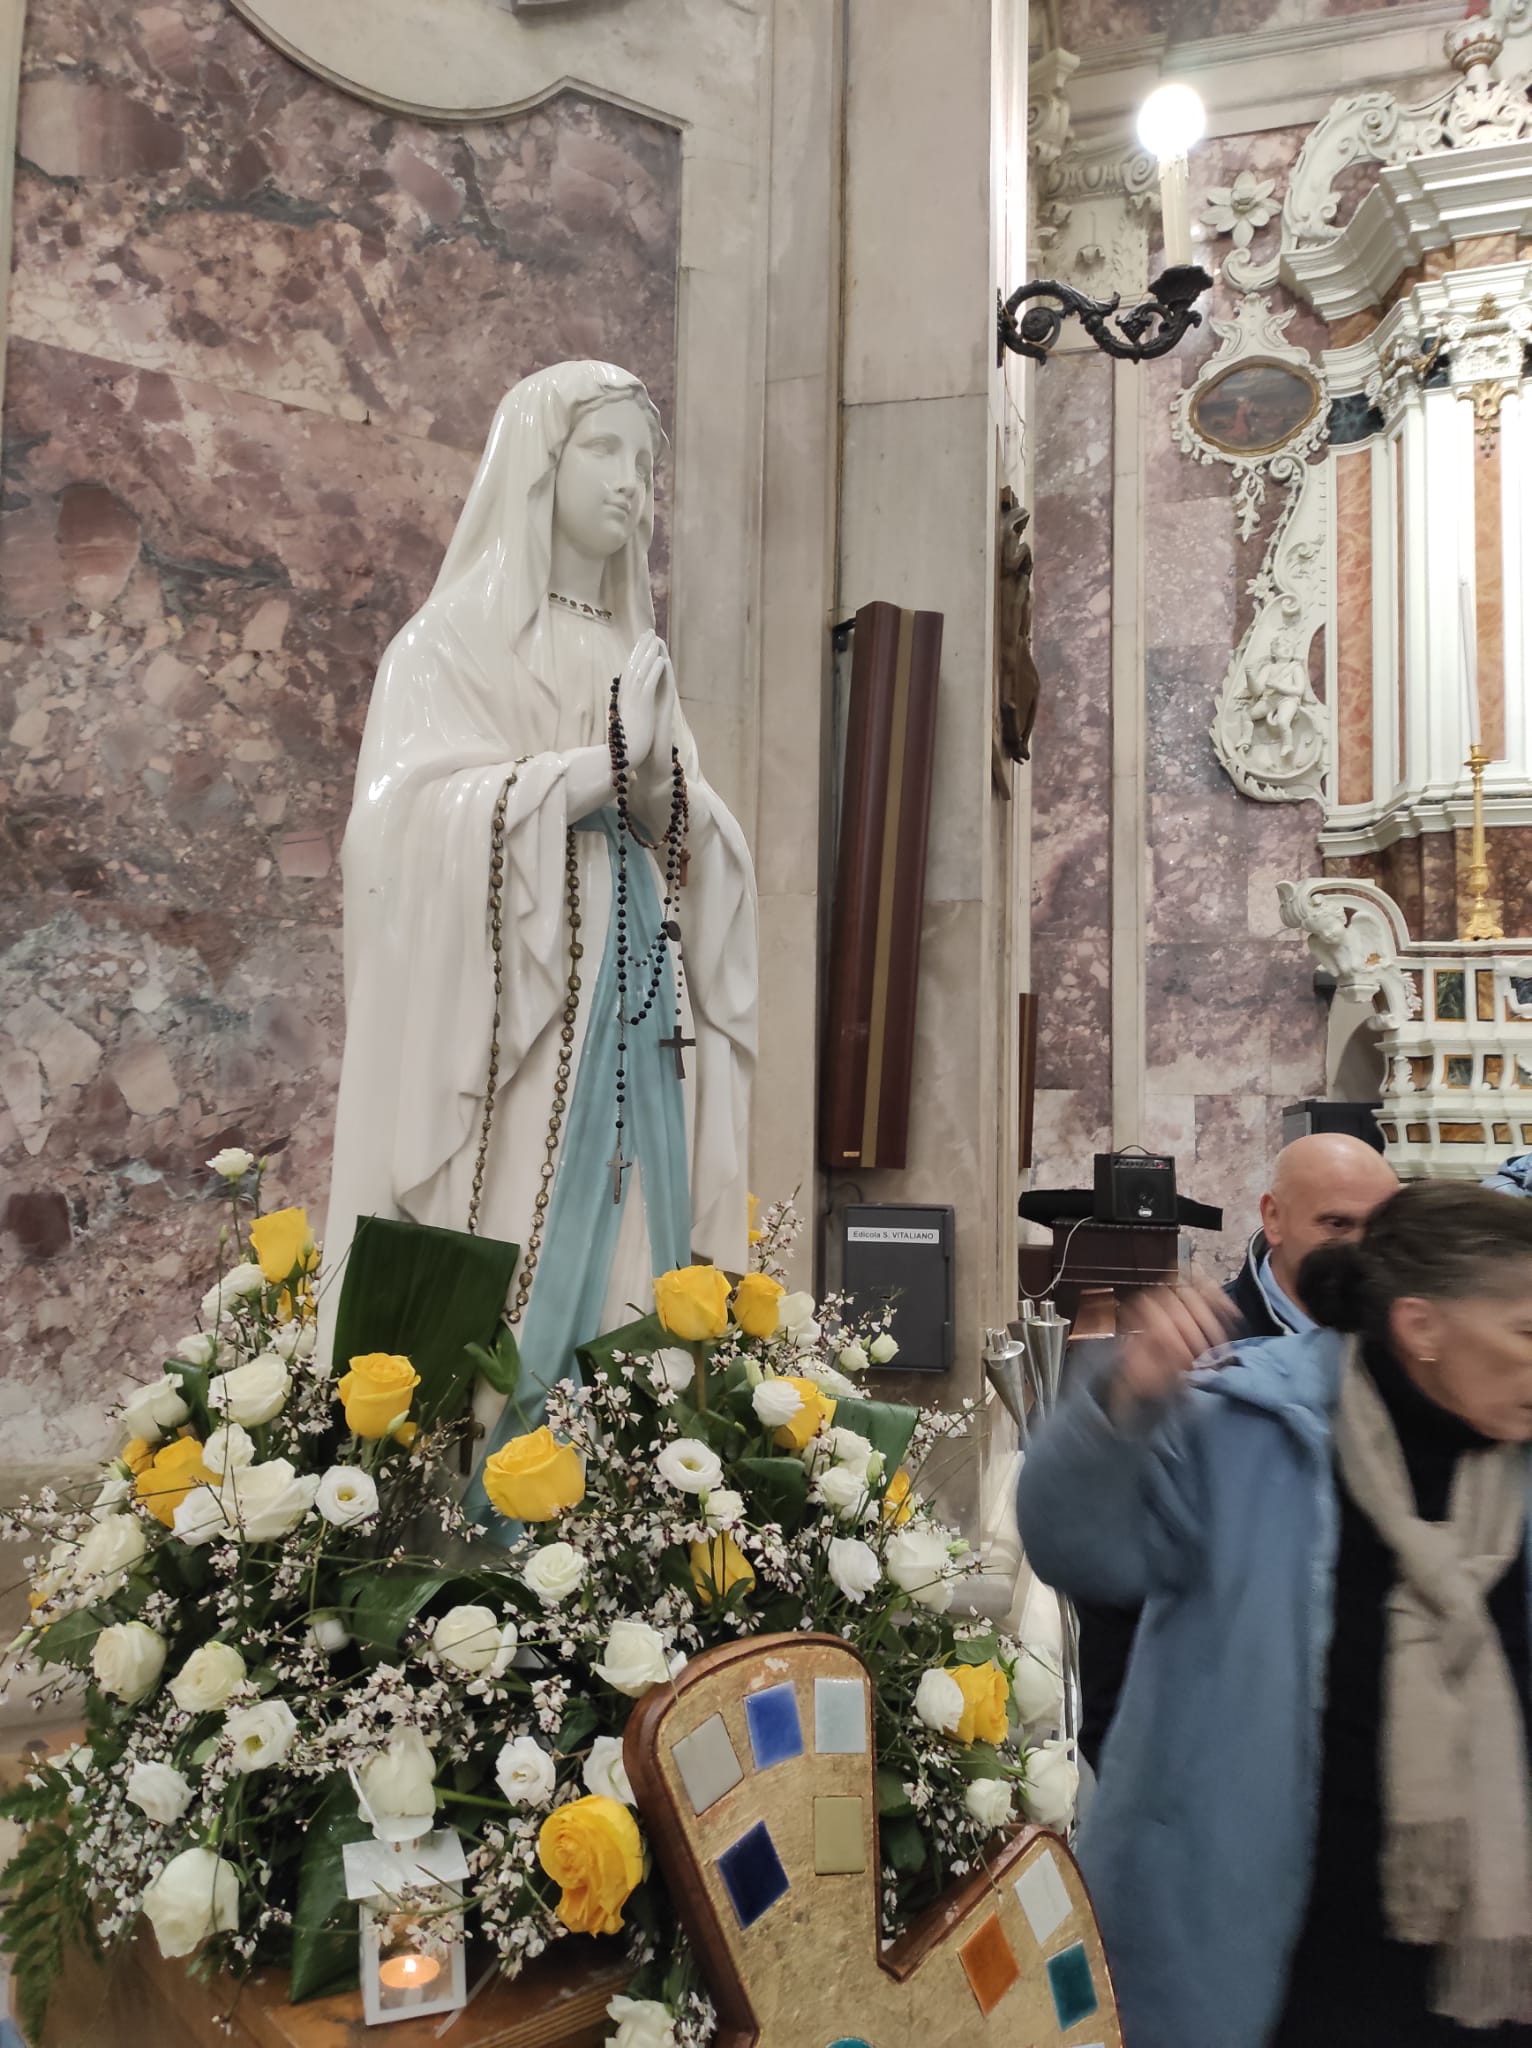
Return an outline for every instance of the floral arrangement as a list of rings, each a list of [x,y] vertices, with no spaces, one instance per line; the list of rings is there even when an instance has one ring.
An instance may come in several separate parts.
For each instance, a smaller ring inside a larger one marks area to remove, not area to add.
[[[923,1461],[968,1420],[863,1399],[857,1377],[896,1349],[886,1324],[858,1324],[782,1284],[792,1212],[773,1209],[754,1236],[757,1268],[736,1282],[706,1266],[659,1277],[654,1312],[582,1351],[583,1385],[559,1384],[542,1423],[515,1436],[484,1463],[494,1527],[470,1528],[459,1503],[476,1376],[515,1397],[516,1347],[498,1319],[510,1271],[477,1240],[416,1231],[418,1260],[438,1262],[433,1338],[390,1350],[349,1349],[349,1333],[378,1323],[401,1241],[368,1263],[358,1236],[335,1324],[336,1370],[318,1346],[319,1254],[302,1209],[260,1214],[260,1164],[233,1150],[210,1162],[229,1192],[228,1265],[202,1303],[201,1325],[125,1407],[126,1446],[84,1501],[48,1491],[10,1516],[5,1532],[34,1546],[32,1617],[13,1652],[58,1674],[56,1697],[85,1679],[85,1742],[36,1770],[2,1808],[25,1825],[0,1926],[18,1978],[22,2022],[34,2036],[71,1944],[115,1944],[147,1919],[164,1954],[238,1976],[260,1959],[290,1967],[294,1999],[340,1989],[356,1971],[356,1908],[346,1905],[341,1852],[370,1831],[359,1810],[456,1828],[470,1858],[469,1923],[508,1974],[570,1932],[625,1939],[634,1978],[611,2008],[618,2048],[678,2048],[712,2039],[712,2007],[643,1838],[622,1760],[622,1730],[633,1701],[706,1646],[752,1632],[817,1628],[845,1636],[874,1672],[886,1939],[975,1862],[1022,1792],[1035,1817],[1061,1824],[1073,1799],[1072,1767],[1057,1743],[1026,1749],[1026,1732],[1058,1722],[1057,1666],[961,1613],[961,1584],[976,1562],[920,1497]],[[463,1301],[478,1302],[479,1340],[463,1338]]]

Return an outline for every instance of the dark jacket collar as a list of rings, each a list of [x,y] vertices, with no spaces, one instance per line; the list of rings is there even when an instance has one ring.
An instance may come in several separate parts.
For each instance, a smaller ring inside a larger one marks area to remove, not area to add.
[[[1244,1326],[1238,1334],[1242,1338],[1273,1337],[1291,1334],[1290,1327],[1277,1316],[1260,1282],[1259,1269],[1268,1249],[1263,1233],[1258,1231],[1250,1240],[1244,1263],[1235,1278],[1226,1285],[1224,1292],[1239,1312]]]

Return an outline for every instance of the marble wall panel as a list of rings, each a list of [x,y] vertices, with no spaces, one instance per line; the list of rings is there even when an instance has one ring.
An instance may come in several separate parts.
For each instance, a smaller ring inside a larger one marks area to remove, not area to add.
[[[1176,41],[1237,34],[1371,12],[1377,8],[1409,5],[1411,0],[1061,0],[1058,35],[1064,47],[1077,52],[1093,45],[1160,34]]]
[[[381,649],[428,589],[498,397],[522,373],[570,353],[605,355],[639,371],[667,413],[674,388],[681,156],[671,129],[570,93],[533,114],[484,127],[426,127],[349,101],[281,59],[218,0],[35,0],[28,13],[0,534],[0,1281],[0,1414],[14,1461],[98,1447],[102,1402],[182,1329],[207,1278],[219,1216],[202,1162],[224,1141],[271,1153],[271,1195],[324,1209],[330,1120],[341,1040],[338,849],[368,692]]]

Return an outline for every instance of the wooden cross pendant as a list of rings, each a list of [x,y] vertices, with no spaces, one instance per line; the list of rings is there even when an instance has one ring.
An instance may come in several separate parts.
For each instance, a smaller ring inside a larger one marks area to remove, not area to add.
[[[612,1175],[612,1198],[614,1205],[620,1205],[623,1199],[623,1176],[626,1171],[630,1170],[633,1162],[622,1156],[620,1140],[613,1156],[607,1163]]]
[[[672,1035],[659,1041],[660,1049],[671,1052],[674,1058],[676,1078],[684,1080],[686,1076],[684,1062],[684,1049],[695,1047],[696,1038],[683,1035],[681,1024],[678,1020]]]

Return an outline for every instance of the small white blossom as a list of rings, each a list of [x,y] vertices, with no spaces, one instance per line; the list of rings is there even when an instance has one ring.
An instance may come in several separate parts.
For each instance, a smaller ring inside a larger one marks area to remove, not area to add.
[[[696,1439],[682,1437],[666,1445],[655,1462],[658,1475],[668,1484],[685,1493],[703,1493],[719,1485],[723,1477],[722,1465],[717,1455],[710,1447]]]
[[[596,1737],[582,1772],[582,1780],[588,1792],[616,1800],[632,1808],[636,1803],[623,1759],[623,1744],[620,1738],[602,1735]]]
[[[507,1801],[516,1806],[544,1807],[551,1801],[556,1785],[556,1770],[552,1756],[530,1736],[524,1735],[504,1744],[496,1764],[496,1782]]]
[[[349,1527],[364,1522],[377,1514],[379,1506],[378,1490],[373,1477],[359,1466],[339,1465],[330,1468],[322,1477],[314,1501],[315,1508],[325,1521],[336,1527]]]
[[[230,1147],[217,1152],[206,1164],[216,1174],[232,1182],[241,1179],[256,1164],[254,1155],[242,1148]]]

